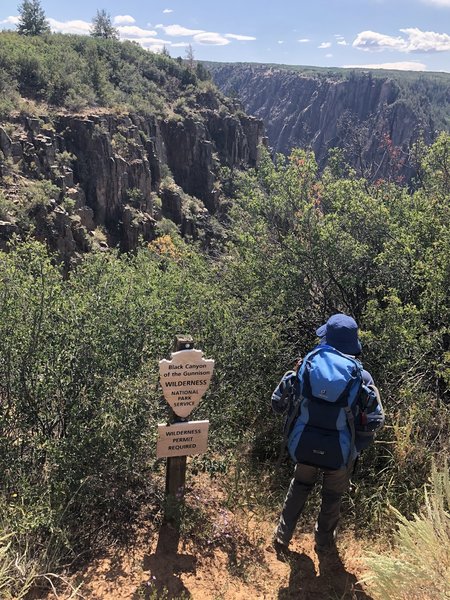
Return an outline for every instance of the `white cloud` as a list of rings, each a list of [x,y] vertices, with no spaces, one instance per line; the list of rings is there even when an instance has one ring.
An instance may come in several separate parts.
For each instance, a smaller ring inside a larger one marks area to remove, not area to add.
[[[171,47],[175,48],[176,47],[188,47],[189,45],[189,43],[187,42],[176,42],[178,43],[173,43],[172,42]]]
[[[176,24],[165,26],[159,23],[155,28],[162,30],[167,35],[173,37],[192,37],[193,42],[203,45],[227,45],[230,43],[230,39],[234,39],[242,41],[246,40],[255,39],[248,36],[242,36],[235,34],[226,34],[225,36],[216,32],[210,32],[200,29],[192,29]]]
[[[131,25],[119,25],[117,28],[121,39],[124,39],[137,42],[142,46],[146,48],[150,48],[156,50],[164,45],[170,45],[170,42],[156,38],[158,32],[148,29],[143,29],[139,27]],[[89,34],[91,29],[91,23],[80,20],[75,20],[63,22],[58,21],[52,18],[48,18],[49,23],[52,31],[59,33],[67,33],[83,35]]]
[[[373,69],[388,69],[399,70],[422,71],[426,71],[426,65],[422,63],[416,62],[404,62],[400,62],[384,63],[376,64],[354,65],[343,65],[342,69],[343,68],[350,68]]]
[[[164,15],[165,14],[169,14],[174,12],[173,9],[172,9],[167,8],[163,10]]]
[[[395,37],[371,31],[366,31],[359,33],[353,43],[353,47],[363,50],[378,52],[386,50],[395,50],[406,53],[417,52],[438,52],[450,50],[450,35],[427,31],[422,31],[417,28],[406,28],[399,31],[406,35]]]
[[[117,25],[121,25],[132,24],[136,22],[136,21],[132,16],[128,15],[118,15],[114,17],[114,24]]]
[[[427,31],[422,31],[417,28],[407,28],[399,30],[408,36],[408,51],[415,52],[437,52],[450,50],[450,35],[443,33],[439,33]]]
[[[256,38],[252,36],[241,35],[237,34],[232,34],[228,33],[224,35],[224,37],[240,41],[252,41],[256,40]]]
[[[137,42],[143,47],[150,50],[155,51],[160,51],[165,45],[166,47],[171,46],[169,41],[159,39],[155,38],[139,38],[141,39],[130,40]]]
[[[197,34],[193,36],[195,42],[201,45],[216,45],[221,46],[230,44],[230,40],[218,33],[212,32],[203,32]]]
[[[281,45],[282,44],[284,44],[284,41],[282,40],[278,40],[278,42],[277,43]]]
[[[19,16],[9,16],[5,19],[0,21],[0,24],[12,24],[17,25],[19,22]]]
[[[310,39],[306,38],[302,38],[297,41],[300,43],[307,43],[311,41]]]
[[[161,53],[164,47],[164,45],[153,45],[155,46],[146,47],[146,49],[150,52],[157,53]],[[145,49],[145,46],[144,47]]]
[[[145,38],[141,37],[142,38],[128,38],[129,41],[134,41],[146,47],[153,45],[167,45],[167,46],[171,45],[171,42],[169,41],[157,38],[149,37]]]
[[[172,47],[171,42],[166,40],[152,37],[140,37],[136,38],[126,38],[126,41],[134,42],[146,49],[154,52],[158,52],[162,50],[164,46],[168,47]]]
[[[368,51],[381,51],[386,49],[401,50],[405,47],[405,40],[400,37],[393,37],[368,30],[359,33],[353,43],[353,47]]]
[[[85,35],[90,33],[91,23],[81,20],[71,20],[63,22],[58,21],[52,18],[48,18],[47,20],[49,23],[50,27],[53,32],[71,34]]]
[[[142,38],[146,38],[150,37],[157,36],[157,31],[152,30],[143,29],[137,26],[126,25],[117,27],[121,38],[130,39]]]
[[[324,56],[327,58],[332,58],[333,56],[333,54],[329,53]]]
[[[326,49],[331,47],[331,42],[323,42],[317,47],[320,49]]]
[[[338,45],[346,46],[347,44],[347,43],[343,35],[339,34],[335,34],[334,36],[336,39]]]
[[[167,35],[175,37],[186,36],[194,36],[194,35],[206,33],[204,30],[199,29],[197,30],[184,27],[177,24],[166,26],[160,24],[155,27],[158,29],[162,29]]]
[[[444,7],[449,7],[450,9],[450,0],[423,0],[425,3],[437,6]]]

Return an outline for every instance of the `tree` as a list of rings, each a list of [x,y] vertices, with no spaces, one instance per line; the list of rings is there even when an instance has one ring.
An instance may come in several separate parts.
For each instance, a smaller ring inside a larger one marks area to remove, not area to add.
[[[194,71],[195,65],[195,61],[194,52],[191,44],[188,44],[190,45],[186,48],[185,59],[186,64],[187,62],[187,67],[190,71]]]
[[[90,35],[94,37],[98,37],[106,39],[119,39],[119,33],[118,29],[113,26],[111,16],[103,8],[102,10],[98,10],[95,16],[92,20]]]
[[[205,81],[213,79],[212,78],[211,74],[203,64],[204,63],[198,62],[196,66],[196,74],[198,78],[202,81]]]
[[[46,20],[45,13],[40,4],[40,0],[24,0],[18,7],[19,14],[18,33],[25,35],[40,35],[50,33],[50,27],[48,21]]]

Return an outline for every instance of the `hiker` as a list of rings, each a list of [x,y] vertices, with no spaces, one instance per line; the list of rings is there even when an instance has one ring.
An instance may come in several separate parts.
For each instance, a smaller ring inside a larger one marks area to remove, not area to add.
[[[287,412],[285,435],[289,452],[296,465],[273,540],[277,554],[285,554],[306,501],[320,474],[323,474],[321,509],[314,529],[316,551],[320,553],[334,548],[342,496],[348,489],[355,462],[361,450],[369,445],[373,439],[376,431],[384,425],[384,413],[377,389],[370,374],[364,370],[359,360],[362,348],[358,335],[358,325],[352,317],[340,313],[333,316],[315,332],[321,341],[303,360],[298,362],[296,369],[285,374],[272,396],[272,408],[279,413]]]

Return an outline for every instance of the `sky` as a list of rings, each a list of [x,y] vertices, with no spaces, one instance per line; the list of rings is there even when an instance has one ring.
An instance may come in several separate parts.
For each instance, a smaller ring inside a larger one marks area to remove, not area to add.
[[[195,59],[230,62],[252,62],[337,67],[388,68],[421,71],[450,71],[450,0],[306,0],[272,1],[264,3],[260,0],[228,0],[224,2],[209,0],[100,0],[98,5],[90,0],[67,2],[60,0],[40,0],[53,32],[88,34],[91,21],[98,9],[105,9],[110,15],[122,39],[134,40],[150,51],[160,51],[164,45],[173,57],[186,56],[186,48],[191,45]],[[0,29],[16,28],[19,1],[15,0],[0,0]]]

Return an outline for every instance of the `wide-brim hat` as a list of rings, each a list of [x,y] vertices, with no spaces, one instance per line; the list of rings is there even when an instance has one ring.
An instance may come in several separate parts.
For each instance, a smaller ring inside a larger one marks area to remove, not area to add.
[[[358,326],[355,320],[351,317],[342,313],[338,313],[330,317],[327,322],[316,330],[316,335],[328,344],[344,354],[356,355],[360,354],[362,350],[362,346],[358,336]]]

